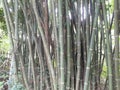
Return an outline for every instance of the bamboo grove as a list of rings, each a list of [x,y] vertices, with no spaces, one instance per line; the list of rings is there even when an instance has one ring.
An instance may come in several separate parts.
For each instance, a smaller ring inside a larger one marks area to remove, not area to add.
[[[9,90],[15,85],[19,83],[23,84],[26,89],[24,90],[114,90],[120,90],[120,83],[119,62],[120,58],[119,57],[119,38],[120,2],[119,0],[8,0],[2,0],[3,7],[4,11],[4,16],[5,16],[8,33],[11,45],[11,60],[8,84]],[[106,75],[103,81],[102,77],[103,67],[107,66]],[[110,5],[112,1],[114,1],[114,7]]]

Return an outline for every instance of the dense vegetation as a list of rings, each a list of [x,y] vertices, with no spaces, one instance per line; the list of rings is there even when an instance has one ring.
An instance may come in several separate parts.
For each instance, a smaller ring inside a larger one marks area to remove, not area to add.
[[[0,10],[0,60],[0,68],[4,69],[4,73],[0,75],[0,88],[4,90],[20,90],[114,90],[120,90],[120,83],[119,62],[120,58],[119,51],[119,26],[120,0],[2,0],[2,6]]]

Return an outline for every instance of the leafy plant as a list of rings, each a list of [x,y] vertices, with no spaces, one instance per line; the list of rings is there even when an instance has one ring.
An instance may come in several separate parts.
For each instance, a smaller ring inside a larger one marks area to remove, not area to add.
[[[12,90],[25,90],[24,86],[20,83],[17,83],[14,85],[13,86],[11,89]]]

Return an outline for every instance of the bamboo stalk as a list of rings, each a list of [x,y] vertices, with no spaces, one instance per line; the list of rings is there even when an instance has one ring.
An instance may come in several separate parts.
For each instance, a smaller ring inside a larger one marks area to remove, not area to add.
[[[116,86],[116,90],[119,90],[120,88],[120,82],[119,75],[120,77],[119,72],[119,21],[120,23],[119,16],[119,7],[118,9],[119,3],[118,5],[119,1],[118,3],[119,0],[114,0],[114,27],[115,31],[114,29],[115,44],[115,52],[114,56],[115,68],[115,78]]]
[[[59,0],[58,3],[58,11],[59,17],[58,15],[59,25],[58,27],[59,31],[59,38],[60,52],[60,76],[59,81],[60,79],[59,86],[59,90],[65,90],[65,86],[64,77],[65,79],[64,74],[64,50],[63,46],[64,48],[63,38],[63,34],[62,21],[62,0]]]
[[[18,54],[20,60],[21,68],[23,77],[25,84],[27,90],[30,90],[28,83],[27,76],[25,72],[25,68],[23,63],[23,59],[21,53],[22,52],[19,52],[19,56]]]
[[[39,19],[40,21],[36,8],[36,4],[35,0],[32,0],[33,9],[35,14],[38,26],[38,28],[40,32],[43,43],[44,48],[47,60],[48,68],[49,69],[51,78],[50,79],[52,83],[52,88],[53,86],[54,90],[56,90],[56,83],[54,70],[52,64],[49,52],[48,50],[49,50],[46,43],[45,37],[41,28],[41,25]]]
[[[80,27],[81,23],[81,15],[80,11],[81,3],[82,2],[78,1],[78,8],[77,6],[78,16],[77,29],[77,67],[76,65],[77,69],[76,75],[77,73],[76,78],[76,85],[75,90],[79,90],[80,86],[80,78],[81,72],[80,74],[81,70],[81,65],[80,67],[81,63],[81,32],[80,34],[81,30],[81,25]]]
[[[111,62],[111,58],[110,45],[110,41],[108,31],[108,25],[106,13],[105,5],[105,1],[103,0],[102,1],[103,11],[105,24],[106,40],[107,42],[106,41],[107,47],[107,55],[108,69],[108,73],[109,79],[108,77],[109,83],[109,90],[113,90],[113,86],[111,85],[113,85],[112,78],[112,71]]]
[[[92,54],[94,43],[95,36],[96,28],[97,17],[99,8],[98,6],[100,5],[100,1],[98,0],[97,3],[97,7],[95,11],[95,18],[93,24],[93,29],[90,43],[90,46],[87,59],[86,71],[85,76],[84,86],[84,90],[87,90],[88,88],[88,84],[90,72],[90,66]]]
[[[70,31],[70,25],[69,14],[69,10],[68,1],[66,0],[65,4],[66,2],[66,15],[67,13],[66,17],[67,21],[66,19],[67,25],[67,72],[66,70],[67,74],[66,76],[67,76],[66,86],[66,90],[70,90],[70,76],[71,72],[70,68],[71,62],[71,50],[70,46],[71,48],[71,43],[70,38],[71,40]]]

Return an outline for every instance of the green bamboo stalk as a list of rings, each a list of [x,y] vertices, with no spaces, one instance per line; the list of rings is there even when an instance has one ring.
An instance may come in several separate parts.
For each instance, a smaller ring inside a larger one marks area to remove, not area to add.
[[[38,15],[36,7],[36,3],[35,0],[32,0],[33,9],[35,14],[38,26],[38,28],[40,32],[41,37],[43,42],[43,45],[45,52],[47,60],[48,70],[49,68],[51,79],[50,77],[52,88],[53,86],[53,90],[56,90],[56,83],[54,70],[52,64],[50,56],[48,47],[46,43],[45,37],[43,31],[42,32],[40,21],[39,22],[40,19]]]
[[[42,63],[40,65],[40,81],[41,79],[40,84],[40,90],[43,90],[43,72],[42,74],[43,70]]]
[[[76,79],[76,85],[75,90],[79,90],[80,86],[80,77],[81,73],[80,75],[81,69],[81,65],[80,67],[81,63],[81,35],[80,30],[81,32],[81,25],[80,27],[81,23],[81,12],[80,14],[81,9],[80,11],[81,3],[82,2],[78,1],[78,5],[77,9],[78,15],[77,30],[77,64],[76,68],[77,66]]]
[[[93,71],[91,76],[92,80],[92,85],[91,86],[89,85],[92,89],[92,90],[96,90],[95,87],[96,87],[95,74],[95,67],[93,67]],[[95,65],[95,64],[94,63],[94,65]]]
[[[53,62],[56,62],[56,73],[55,71],[56,75],[56,85],[58,85],[59,79],[58,80],[59,76],[59,47],[58,34],[57,27],[56,29],[57,23],[55,9],[55,1],[53,0],[51,0],[52,12],[52,17],[53,15],[52,19],[53,17],[52,23],[53,21],[53,28],[55,40],[54,46],[55,44],[55,61]]]
[[[46,64],[45,66],[43,62],[42,65],[43,63],[43,67],[42,67],[44,72],[42,73],[44,73],[44,77],[43,77],[45,81],[44,80],[45,84],[45,88],[46,90],[50,90],[50,87],[48,83],[48,76],[46,75],[48,75],[45,70],[46,66],[45,68]]]
[[[108,56],[106,48],[107,46],[105,42],[105,36],[104,31],[105,31],[103,27],[102,26],[101,33],[103,40],[102,39],[103,44],[103,48],[105,57],[107,68],[107,73],[108,71],[108,60],[107,62],[108,58],[107,54]],[[104,85],[104,90],[105,90],[108,82],[108,75],[106,78],[105,87]],[[103,23],[102,24],[103,26]],[[102,31],[102,29],[103,29],[103,30]],[[104,59],[104,58],[103,57],[103,59]]]
[[[29,60],[31,64],[32,74],[33,75],[33,82],[34,82],[34,90],[38,90],[36,88],[35,66],[34,66],[34,58],[33,57],[34,54],[33,54],[33,50],[32,50],[32,43],[31,44],[30,31],[28,29],[30,29],[28,28],[28,25],[27,25],[28,43],[29,45],[28,46],[29,46],[29,54],[30,56],[29,56]],[[26,23],[27,24],[27,23]]]
[[[95,88],[95,71],[96,67],[95,69],[96,62],[95,53],[95,47],[97,42],[95,41],[96,37],[97,36],[95,36],[93,48],[92,52],[92,56],[93,58],[91,60],[90,70],[92,71],[90,73],[89,86],[92,90],[93,89]],[[96,28],[97,30],[97,27]],[[97,32],[97,31],[96,30],[96,32]]]
[[[15,33],[14,37],[15,39],[14,43],[15,47],[13,48],[17,48],[18,46],[18,36],[19,38],[18,31],[18,1],[16,0],[15,3],[15,8],[14,6],[15,10],[15,18],[14,19],[15,23],[14,27],[15,29]],[[16,76],[16,82],[18,82],[18,66],[17,68],[18,61],[17,54],[15,58],[16,60],[15,59],[16,63],[15,61],[16,66],[15,64],[16,68],[16,74],[17,78]]]
[[[84,88],[84,90],[87,90],[88,88],[88,84],[90,72],[90,66],[92,54],[94,43],[95,38],[96,26],[98,13],[99,9],[100,2],[101,1],[97,0],[96,4],[97,2],[97,5],[95,11],[95,16],[93,24],[93,29],[91,38],[89,52],[88,53],[87,62],[85,75]]]
[[[70,75],[71,73],[70,69],[71,61],[71,50],[70,49],[71,45],[70,38],[71,38],[70,33],[70,24],[69,15],[69,11],[68,0],[66,0],[65,4],[66,2],[66,17],[67,21],[66,19],[67,27],[67,77],[66,86],[66,90],[70,90]]]
[[[102,0],[102,4],[104,17],[105,25],[106,38],[107,50],[107,55],[108,69],[108,75],[109,79],[108,77],[109,83],[109,90],[113,90],[113,86],[112,77],[112,71],[111,58],[110,46],[110,42],[109,35],[108,28],[107,15],[106,17],[107,12],[106,14],[105,2],[106,1]]]
[[[89,21],[88,9],[89,11],[88,7],[88,3],[87,2],[89,1],[85,0],[85,4],[86,14],[86,37],[87,49],[87,54],[89,50],[90,40],[90,33],[89,26],[89,22],[88,19]]]
[[[31,36],[30,35],[30,29],[32,28],[29,28],[28,19],[27,15],[25,14],[27,13],[24,13],[26,26],[27,27],[26,30],[27,28],[28,41],[29,55],[29,66],[27,67],[31,68],[33,77],[34,86],[34,90],[38,90],[36,88],[36,81],[35,72],[34,59],[33,55],[35,55],[33,53],[31,40],[32,40]],[[22,10],[25,10],[22,12],[26,12],[26,8]],[[24,4],[25,4],[25,3],[24,2]]]
[[[97,21],[97,28],[98,30],[96,32],[96,37],[95,42],[96,42],[95,46],[94,50],[95,48],[94,52],[95,56],[94,63],[95,61],[95,68],[94,66],[95,70],[95,74],[98,74],[94,76],[95,78],[95,89],[98,89],[99,79],[99,70],[100,72],[99,65],[102,63],[99,62],[98,55],[98,49],[99,45],[98,47],[99,43],[99,38],[98,40],[99,36],[98,37],[99,33],[99,23]]]
[[[31,39],[30,39],[30,35],[29,35],[30,34],[29,31],[27,31],[28,32],[28,36],[29,36],[29,50],[30,50],[30,56],[31,56],[31,60],[29,60],[29,65],[28,65],[28,79],[30,79],[30,74],[31,74],[30,70],[31,71],[31,68],[32,68],[32,74],[33,74],[34,90],[36,90],[38,86],[36,85],[36,77],[35,77],[35,67],[33,62],[34,62],[34,58],[33,57],[34,54],[33,54],[33,50],[31,50],[32,46],[31,46],[31,41],[30,41]],[[25,20],[26,21],[27,30],[28,30],[28,25],[30,27],[30,30],[33,30],[31,26],[32,26],[31,23],[29,23],[27,15],[26,15],[26,11],[25,8],[24,9],[20,1],[19,1],[20,5],[22,8],[24,14]],[[39,59],[40,59],[40,56],[39,56],[40,55],[40,52],[38,53]],[[35,38],[35,42],[37,42]],[[36,44],[38,46],[37,43]],[[37,49],[39,51],[39,49]],[[31,65],[33,66],[31,67]],[[33,31],[30,31],[33,32]],[[31,61],[31,60],[33,60]],[[39,60],[40,61],[40,60]],[[42,84],[41,85],[42,85]]]
[[[115,52],[114,56],[115,68],[115,78],[116,86],[116,90],[119,90],[120,89],[120,85],[119,72],[119,22],[120,24],[119,15],[119,7],[118,9],[119,3],[118,5],[119,1],[118,3],[119,0],[114,0],[114,27],[115,31],[114,29],[115,44]]]
[[[37,41],[37,37],[34,36],[34,40],[36,45],[37,53],[39,58],[40,72],[40,87],[38,84],[38,86],[40,90],[43,90],[43,81],[44,83],[43,78],[43,60],[41,50],[42,46],[40,42],[41,42],[40,38],[41,39],[40,37]]]
[[[16,0],[15,3],[15,37],[17,43],[18,41],[18,1]]]
[[[64,61],[65,63],[64,58],[64,50],[63,46],[64,48],[63,39],[63,34],[62,21],[62,0],[59,0],[58,3],[58,11],[59,17],[58,15],[59,24],[58,28],[59,30],[59,38],[60,52],[60,76],[59,80],[60,78],[59,86],[59,90],[65,90],[65,86],[64,77]]]
[[[24,82],[25,82],[26,89],[29,90],[30,90],[28,83],[27,76],[25,72],[25,68],[23,62],[23,58],[20,51],[19,53],[18,53],[18,54],[20,61],[21,68],[23,77]]]

